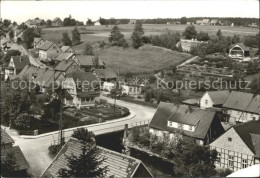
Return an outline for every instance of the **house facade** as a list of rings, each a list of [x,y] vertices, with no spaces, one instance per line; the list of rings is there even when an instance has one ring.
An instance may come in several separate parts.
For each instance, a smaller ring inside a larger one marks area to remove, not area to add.
[[[63,73],[65,75],[67,75],[75,71],[77,71],[81,70],[79,65],[73,60],[62,60],[54,69],[55,71],[59,71]]]
[[[7,67],[5,69],[5,80],[6,80],[11,76],[15,76],[19,74],[23,69],[25,66],[30,64],[30,61],[28,56],[12,56]]]
[[[87,107],[95,105],[96,101],[100,96],[100,90],[99,83],[96,77],[96,76],[89,72],[89,73],[82,71],[77,71],[67,75],[64,81],[63,82],[63,88],[67,90],[67,96],[65,97],[64,104],[70,106],[75,106],[79,108],[83,107]]]
[[[45,43],[45,41],[41,38],[36,38],[35,36],[34,40],[33,45],[34,43],[34,48],[37,49]]]
[[[260,144],[260,121],[250,121],[250,122],[238,124],[233,126],[217,139],[209,145],[211,150],[215,149],[218,153],[218,158],[215,164],[217,168],[228,168],[234,171],[240,170],[256,164],[260,164],[260,152],[259,148]]]
[[[56,17],[52,22],[52,26],[57,27],[63,26],[63,24],[62,20],[58,17]]]
[[[192,108],[188,106],[184,105],[176,106],[170,103],[161,102],[158,107],[149,125],[149,132],[157,136],[162,139],[167,138],[174,140],[178,136],[188,138],[192,141],[198,144],[203,145],[207,145],[224,133],[224,129],[221,124],[216,111],[203,110],[196,108]]]
[[[229,57],[233,59],[237,59],[248,60],[252,59],[250,57],[250,49],[247,47],[242,43],[239,43],[235,45],[230,48],[229,53]]]
[[[133,97],[137,97],[141,95],[142,87],[145,85],[131,84],[123,84],[125,85],[121,85],[122,90],[122,94],[125,95],[127,95]]]
[[[223,103],[224,104],[230,93],[229,91],[213,91],[209,92],[206,92],[201,98],[199,102],[200,103],[200,107],[205,109],[207,108],[218,107],[222,107]]]
[[[250,93],[246,93],[242,92],[232,91],[223,105],[224,114],[225,112],[229,117],[229,122],[233,123],[237,123],[246,122],[253,120],[259,120],[260,116],[260,95],[254,95]]]
[[[61,50],[57,44],[53,42],[47,41],[46,42],[42,44],[39,48],[39,56],[41,60],[52,59],[54,59],[61,51]]]

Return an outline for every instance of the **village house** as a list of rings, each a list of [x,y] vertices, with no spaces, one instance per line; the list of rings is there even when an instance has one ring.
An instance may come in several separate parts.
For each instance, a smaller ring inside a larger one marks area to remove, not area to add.
[[[20,44],[14,43],[13,43],[9,49],[10,50],[17,50],[21,52],[21,55],[29,55],[27,50],[26,50],[25,46]]]
[[[199,41],[195,39],[187,40],[189,39],[181,39],[176,45],[176,46],[178,49],[181,45],[182,51],[186,52],[190,52],[190,50],[193,49],[191,48],[200,44],[206,43],[208,42]]]
[[[216,107],[221,108],[223,104],[224,104],[230,93],[230,92],[226,90],[224,91],[209,91],[205,92],[205,93],[201,98],[199,102],[201,108],[206,109],[204,108],[209,108]]]
[[[57,44],[53,42],[47,41],[46,42],[42,44],[39,48],[39,56],[41,60],[45,60],[47,59],[51,60],[55,58],[61,51],[61,50]]]
[[[46,22],[42,19],[36,18],[32,20],[30,19],[25,22],[25,25],[29,28],[35,28],[39,26],[45,26],[46,24]]]
[[[203,19],[201,25],[209,25],[210,23],[210,19]]]
[[[74,53],[66,52],[61,52],[54,60],[59,62],[63,60],[74,60],[76,56]]]
[[[141,85],[137,84],[126,83],[120,86],[122,89],[122,95],[126,95],[128,96],[135,97],[135,98],[139,96],[141,96],[142,87],[145,85],[141,84],[139,84]]]
[[[260,95],[255,95],[250,93],[246,93],[242,92],[232,91],[223,105],[223,109],[226,114],[230,116],[229,118],[229,122],[232,123],[236,123],[247,122],[253,120],[259,120],[260,116]]]
[[[129,24],[136,24],[137,21],[134,19],[130,19]]]
[[[202,20],[197,20],[196,23],[197,25],[201,25],[202,24]]]
[[[77,59],[80,65],[81,69],[85,70],[87,72],[91,72],[95,69],[105,69],[105,63],[99,58],[101,57],[95,58],[95,56],[83,55],[79,55],[78,54]]]
[[[63,88],[67,90],[67,94],[65,97],[64,104],[67,105],[71,106],[75,106],[79,108],[82,107],[86,107],[95,105],[97,99],[98,100],[100,96],[100,91],[99,82],[95,75],[89,72],[79,71],[75,71],[66,76],[65,80],[63,82]]]
[[[115,82],[117,78],[117,76],[115,72],[109,69],[94,69],[93,74],[96,75],[97,79],[100,81],[101,85],[102,88],[104,82]]]
[[[229,51],[229,57],[233,59],[251,60],[250,55],[250,49],[247,47],[242,43],[238,43],[238,44],[232,46]]]
[[[102,24],[98,21],[94,21],[93,24],[96,26],[100,26]]]
[[[100,166],[101,167],[107,167],[107,171],[104,177],[123,177],[127,178],[140,177],[153,177],[153,176],[143,163],[139,160],[130,156],[123,154],[98,146],[94,145],[94,143],[93,142],[92,149],[93,147],[98,150],[97,151],[98,155],[101,159],[105,159]],[[69,156],[72,154],[76,155],[74,156],[78,156],[83,153],[81,147],[82,149],[83,144],[78,140],[74,138],[70,138],[66,143],[61,150],[53,160],[52,162],[43,173],[40,177],[42,178],[57,177],[59,176],[58,171],[62,168],[66,167],[67,163],[68,165],[68,160],[66,159],[66,155]]]
[[[62,60],[54,69],[55,71],[59,71],[63,73],[65,75],[66,75],[75,71],[76,71],[80,70],[80,66],[73,60]]]
[[[74,48],[73,50],[71,46],[62,46],[61,48],[62,52],[75,53]]]
[[[20,73],[23,69],[25,66],[30,64],[30,61],[28,56],[12,56],[7,67],[5,69],[5,80],[6,80],[10,77],[14,77]]]
[[[14,154],[16,165],[13,171],[14,171],[15,177],[27,177],[27,170],[29,167],[29,165],[22,152],[19,146],[13,146],[14,142],[15,143],[13,139],[6,133],[6,131],[1,128],[1,161],[2,161],[6,160],[6,156],[11,153],[12,154]]]
[[[215,163],[217,168],[228,168],[234,171],[248,167],[260,163],[260,125],[260,121],[251,121],[235,125],[229,129],[222,135],[209,145],[211,150],[215,149],[218,153],[218,159],[216,163]]]
[[[29,81],[33,81],[36,77],[42,75],[45,71],[47,69],[43,68],[37,67],[33,65],[29,64],[30,65],[26,65],[23,69],[18,76],[19,78],[26,77]]]
[[[48,89],[54,86],[55,83],[62,83],[62,82],[64,79],[65,78],[63,72],[57,71],[54,70],[49,68],[45,68],[42,72],[42,70],[40,70],[41,72],[40,76],[38,73],[36,77],[34,77],[33,82],[40,88],[40,92],[45,93],[47,90]]]
[[[34,40],[33,45],[35,49],[37,49],[45,43],[45,41],[41,38],[35,37]]]
[[[216,139],[224,133],[224,129],[221,124],[219,117],[216,111],[207,110],[203,110],[196,108],[192,108],[188,106],[184,105],[176,106],[172,103],[168,103],[160,102],[160,103],[149,125],[149,132],[156,135],[162,139],[166,137],[173,140],[179,135],[188,139],[198,144],[203,145],[207,145]]]
[[[214,26],[218,25],[222,25],[221,21],[220,21],[216,19],[212,19],[210,22],[210,25]]]
[[[63,24],[62,20],[58,17],[57,17],[54,19],[53,20],[51,25],[55,27],[59,27],[64,25]]]

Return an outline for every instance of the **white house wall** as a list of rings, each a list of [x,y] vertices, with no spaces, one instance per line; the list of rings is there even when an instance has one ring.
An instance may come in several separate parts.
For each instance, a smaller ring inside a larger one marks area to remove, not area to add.
[[[200,101],[200,107],[203,108],[209,108],[213,107],[213,103],[214,104],[208,93],[206,92],[203,96]]]

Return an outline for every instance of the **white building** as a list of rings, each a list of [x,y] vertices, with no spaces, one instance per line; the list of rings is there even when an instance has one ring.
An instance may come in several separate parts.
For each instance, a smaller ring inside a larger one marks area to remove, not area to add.
[[[124,84],[126,85],[121,85],[122,90],[122,94],[128,95],[129,96],[136,97],[141,95],[142,87],[145,85],[131,84]]]
[[[205,93],[201,98],[199,102],[201,108],[205,108],[220,107],[224,104],[230,93],[229,91],[211,91],[209,92],[205,92]]]

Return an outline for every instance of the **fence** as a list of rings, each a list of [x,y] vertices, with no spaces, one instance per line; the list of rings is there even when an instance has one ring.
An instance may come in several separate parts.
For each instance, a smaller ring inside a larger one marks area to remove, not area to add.
[[[95,135],[100,135],[108,133],[116,132],[124,130],[126,125],[128,129],[140,126],[145,126],[149,124],[150,122],[150,120],[144,120],[146,121],[142,121],[136,122],[126,123],[112,127],[103,128],[92,130],[88,128],[92,128],[90,127],[84,127],[90,130],[88,131],[92,131]],[[72,130],[65,130],[63,131],[63,135],[67,135],[64,133],[69,132],[73,132],[77,130],[79,128],[76,128]],[[51,145],[55,145],[60,143],[59,142],[58,139],[54,139]],[[68,141],[71,136],[72,135],[65,137],[64,138],[65,142],[67,139]],[[81,128],[83,127],[78,127]],[[58,135],[60,134],[55,134]],[[54,135],[53,136],[54,138]]]

